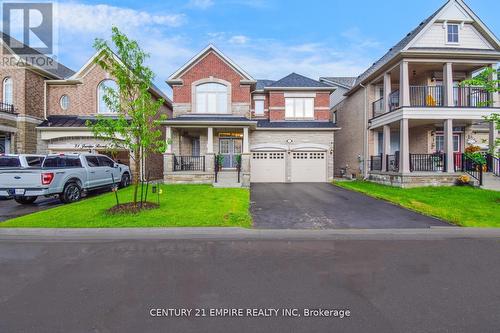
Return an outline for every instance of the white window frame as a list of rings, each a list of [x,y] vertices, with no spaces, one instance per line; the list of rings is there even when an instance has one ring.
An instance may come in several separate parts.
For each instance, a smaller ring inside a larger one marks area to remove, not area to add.
[[[295,119],[314,120],[314,98],[310,97],[285,97],[285,119]],[[306,111],[306,104],[309,104],[310,109]]]
[[[11,77],[5,77],[2,83],[2,101],[4,104],[8,104],[13,105],[14,92],[13,81]],[[7,83],[10,83],[10,99],[7,99],[6,96],[6,89]]]
[[[194,86],[194,91],[195,107],[194,109],[195,113],[206,114],[229,114],[230,112],[229,101],[230,87],[226,84],[219,82],[211,81],[207,81],[198,84]],[[210,91],[205,91],[199,92],[198,89],[203,86],[213,84],[225,87],[225,91],[220,91],[216,90]],[[215,110],[211,110],[209,106],[210,101],[215,102]],[[203,98],[205,107],[203,109],[201,106],[200,100],[201,94]],[[221,106],[218,104],[221,104],[218,97],[222,97],[220,96],[224,96],[224,101]]]
[[[256,116],[263,116],[265,113],[265,105],[264,100],[254,100],[254,112]],[[259,104],[259,108],[258,106]]]
[[[460,42],[460,24],[456,23],[448,23],[446,26],[446,44],[458,45]],[[450,29],[451,26],[456,26],[457,30],[456,34],[457,38],[457,41],[450,41],[450,38],[449,40],[450,35],[455,35],[455,33],[450,33],[449,29]]]
[[[102,98],[103,98],[101,94],[105,91],[101,90],[101,86],[107,82],[114,82],[117,88],[119,86],[118,85],[116,81],[112,79],[104,79],[98,84],[97,89],[97,113],[100,114],[115,114],[118,112],[109,109],[108,107]],[[105,110],[101,110],[101,99],[105,106]]]
[[[70,99],[68,95],[67,94],[63,94],[60,98],[59,102],[61,109],[66,110],[69,108],[70,103]],[[63,99],[66,99],[66,103],[62,102],[65,100]]]

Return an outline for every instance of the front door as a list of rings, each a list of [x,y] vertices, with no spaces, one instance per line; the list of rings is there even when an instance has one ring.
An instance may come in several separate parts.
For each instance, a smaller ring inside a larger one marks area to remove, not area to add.
[[[220,138],[219,141],[219,152],[223,157],[223,161],[222,168],[236,168],[236,156],[241,154],[242,150],[242,140],[238,138]]]

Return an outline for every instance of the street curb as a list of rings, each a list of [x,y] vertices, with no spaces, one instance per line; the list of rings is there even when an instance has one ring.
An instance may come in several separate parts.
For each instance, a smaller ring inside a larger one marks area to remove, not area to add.
[[[494,239],[500,239],[500,229],[445,227],[436,227],[417,229],[340,229],[318,230],[278,230],[248,229],[232,228],[108,228],[68,229],[30,228],[0,228],[0,240],[105,240],[138,239],[221,240],[341,240],[345,239],[362,240],[386,240],[390,239],[399,240],[419,240],[487,238]]]

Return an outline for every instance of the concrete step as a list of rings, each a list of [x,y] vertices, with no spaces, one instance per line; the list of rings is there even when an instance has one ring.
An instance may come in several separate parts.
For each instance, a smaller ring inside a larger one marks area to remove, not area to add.
[[[481,186],[481,188],[490,190],[499,191],[500,191],[500,177],[496,176],[492,173],[483,173],[483,186]]]
[[[238,176],[236,171],[222,171],[218,173],[217,179],[217,183],[214,182],[213,185],[214,187],[218,187],[233,188],[242,187],[242,185],[240,181],[239,183],[237,178]]]

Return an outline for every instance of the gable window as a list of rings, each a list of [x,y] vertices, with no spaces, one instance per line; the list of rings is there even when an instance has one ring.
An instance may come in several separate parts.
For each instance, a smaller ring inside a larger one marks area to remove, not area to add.
[[[13,103],[13,83],[12,78],[8,77],[4,79],[3,84],[3,103],[12,105]]]
[[[228,86],[218,83],[207,83],[196,86],[196,113],[208,113],[212,114],[219,113],[228,113]]]
[[[69,96],[67,95],[62,95],[60,99],[60,105],[63,110],[67,110],[69,106]]]
[[[459,25],[457,24],[448,24],[447,27],[447,42],[450,43],[459,43]]]
[[[285,98],[285,119],[314,119],[314,98]]]
[[[254,101],[255,105],[255,114],[256,116],[260,116],[264,115],[264,101],[262,100],[256,100]]]
[[[98,113],[105,114],[116,113],[116,110],[112,110],[107,104],[105,100],[105,98],[108,89],[112,89],[114,91],[118,91],[118,87],[117,83],[113,80],[109,79],[106,79],[101,82],[98,87]]]

